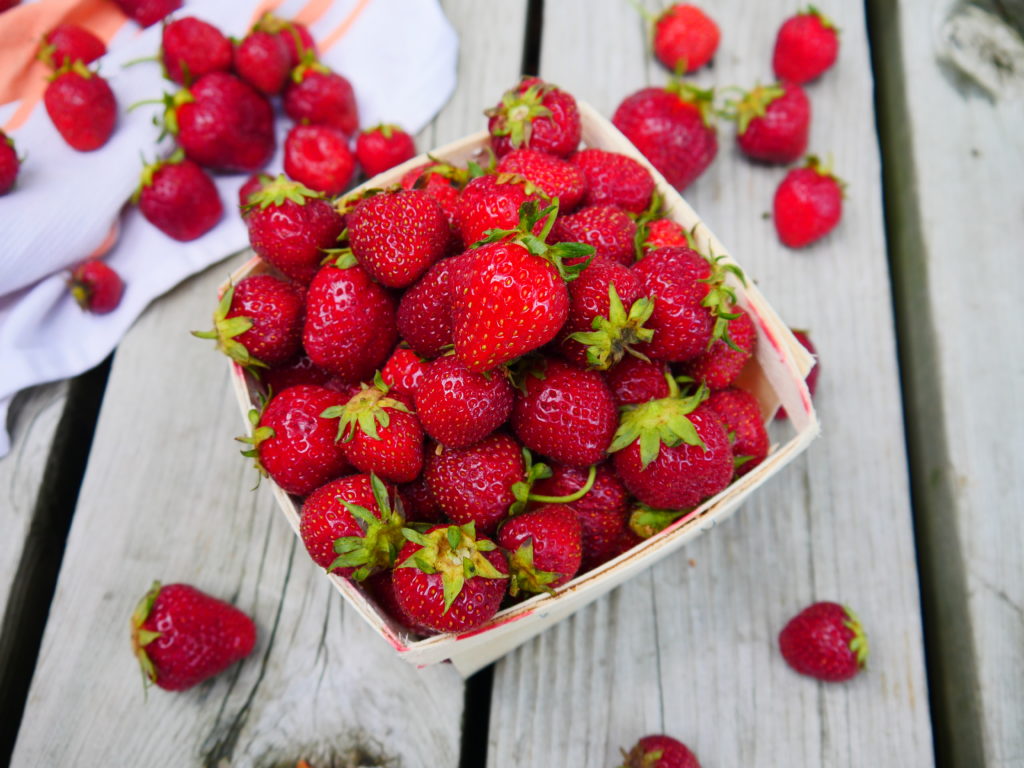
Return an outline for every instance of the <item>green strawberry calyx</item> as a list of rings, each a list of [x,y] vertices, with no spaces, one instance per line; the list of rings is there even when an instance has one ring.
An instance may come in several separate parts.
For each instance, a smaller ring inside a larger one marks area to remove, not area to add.
[[[690,512],[692,508],[677,510],[671,510],[655,509],[643,504],[637,504],[631,512],[628,523],[631,530],[641,538],[646,539],[660,532]]]
[[[331,70],[325,65],[317,59],[315,52],[308,50],[304,50],[300,62],[292,71],[290,76],[293,82],[300,84],[304,81],[310,72],[315,72],[321,74],[331,74]],[[301,47],[301,39],[297,31],[293,27],[289,30]]]
[[[542,462],[534,462],[531,451],[524,447],[522,453],[526,472],[524,480],[514,483],[511,488],[515,501],[509,506],[509,516],[515,516],[526,510],[529,502],[537,502],[547,504],[567,504],[578,500],[587,494],[592,489],[596,476],[596,464],[589,467],[587,479],[583,485],[573,493],[559,497],[550,496],[532,493],[532,488],[537,480],[549,478],[553,475],[550,467]]]
[[[660,749],[645,751],[639,742],[629,753],[621,750],[625,763],[617,768],[657,768],[664,754],[664,750]]]
[[[359,392],[352,396],[346,404],[327,408],[320,414],[321,418],[339,418],[338,432],[336,438],[336,442],[350,442],[358,431],[374,440],[381,440],[378,430],[387,428],[390,423],[389,410],[410,413],[409,408],[399,400],[387,396],[390,387],[383,381],[381,371],[376,371],[372,385],[363,383]]]
[[[278,207],[289,201],[301,206],[311,199],[323,199],[323,195],[311,189],[300,183],[291,180],[282,173],[275,178],[266,183],[250,195],[245,209],[250,210],[256,208],[264,210],[272,205]]]
[[[646,356],[634,349],[633,345],[652,340],[655,330],[644,327],[644,323],[651,318],[654,308],[654,299],[650,297],[641,297],[634,302],[627,313],[613,283],[608,284],[609,305],[608,316],[596,315],[592,321],[592,331],[572,333],[569,338],[587,347],[587,359],[590,367],[599,370],[606,370],[621,360],[626,352],[649,363]]]
[[[726,108],[723,112],[723,116],[736,121],[738,134],[742,135],[746,133],[750,123],[753,119],[764,116],[770,104],[785,94],[784,89],[778,84],[765,85],[757,84],[754,88],[744,94],[740,100],[728,102]]]
[[[361,133],[369,135],[375,133],[379,134],[384,138],[390,140],[396,133],[401,134],[406,132],[399,126],[394,124],[381,123],[374,126],[364,129]]]
[[[684,397],[680,395],[678,383],[671,375],[665,374],[670,393],[667,397],[633,405],[622,406],[620,424],[608,449],[611,454],[623,449],[639,440],[642,468],[646,469],[659,455],[661,446],[675,447],[683,443],[707,449],[688,416],[708,397],[709,391],[703,383],[694,394]]]
[[[393,504],[390,500],[385,484],[371,472],[370,481],[373,496],[380,513],[379,517],[363,506],[354,504],[338,497],[337,501],[360,523],[364,531],[362,536],[340,537],[334,541],[334,550],[339,556],[326,568],[329,572],[342,567],[356,567],[351,577],[357,581],[363,581],[373,573],[392,567],[397,559],[398,552],[404,541],[402,533],[405,523],[401,501],[396,493]]]
[[[833,160],[830,156],[824,163],[817,155],[807,155],[803,167],[809,169],[819,176],[827,178],[831,180],[837,184],[844,198],[848,183],[833,173]]]
[[[250,330],[254,324],[253,318],[245,316],[227,317],[231,309],[235,287],[232,283],[222,296],[213,316],[214,328],[208,331],[191,331],[192,336],[204,339],[216,339],[217,349],[248,370],[268,367],[265,363],[252,356],[246,346],[235,338]]]
[[[253,459],[255,467],[259,474],[257,486],[260,478],[269,476],[267,471],[259,459],[259,448],[262,443],[275,436],[274,428],[267,426],[260,426],[259,422],[268,400],[263,399],[259,408],[250,409],[247,416],[251,428],[250,435],[235,437],[237,441],[249,445],[249,448],[241,451],[241,455]]]
[[[842,31],[833,20],[820,11],[815,5],[808,5],[805,9],[797,14],[799,16],[812,16],[818,19],[818,20],[824,28],[831,30],[838,34]]]
[[[450,181],[459,188],[463,188],[470,178],[469,170],[455,166],[432,155],[428,155],[431,163],[422,168],[419,175],[411,187],[415,189],[426,189],[430,176],[435,175],[439,176]],[[482,169],[481,175],[484,175]]]
[[[708,292],[701,302],[711,313],[715,321],[708,345],[709,350],[716,340],[721,340],[737,352],[749,352],[736,345],[729,335],[728,330],[729,322],[738,318],[741,314],[735,311],[737,300],[735,289],[725,281],[730,274],[746,286],[746,278],[741,268],[734,263],[727,261],[725,256],[715,256],[712,251],[709,256],[702,254],[712,270],[708,277],[700,280],[708,285]]]
[[[508,560],[510,573],[509,593],[514,597],[521,592],[535,593],[546,592],[552,595],[556,594],[549,585],[564,574],[557,572],[539,570],[534,563],[534,552],[533,541],[532,537],[525,540],[515,551],[511,553]]]
[[[492,579],[510,578],[499,571],[483,554],[497,549],[495,543],[486,539],[477,541],[474,524],[470,522],[462,526],[452,525],[435,529],[426,533],[421,533],[406,527],[402,531],[404,538],[421,546],[400,564],[397,568],[417,568],[426,574],[441,574],[444,599],[444,613],[446,614],[468,580],[477,577]]]
[[[850,651],[855,655],[858,666],[862,668],[865,666],[869,655],[869,646],[868,639],[857,616],[850,608],[843,606],[843,609],[848,618],[843,622],[845,626],[853,632],[853,637],[850,641],[849,646]]]
[[[508,136],[514,149],[529,145],[533,121],[539,118],[552,118],[552,111],[543,105],[543,98],[555,87],[546,83],[538,82],[530,85],[525,91],[520,92],[518,87],[507,91],[502,95],[501,104],[484,112],[485,116],[497,118],[492,134],[496,136]]]
[[[160,637],[162,633],[144,629],[143,625],[151,614],[153,606],[160,592],[162,586],[159,581],[154,581],[151,587],[139,602],[133,612],[131,619],[131,640],[133,652],[137,658],[142,672],[145,688],[156,682],[157,676],[156,669],[145,648]]]
[[[671,78],[664,90],[675,95],[682,101],[693,106],[697,109],[704,124],[707,128],[714,128],[715,109],[714,105],[715,93],[713,88],[701,89],[678,76]]]

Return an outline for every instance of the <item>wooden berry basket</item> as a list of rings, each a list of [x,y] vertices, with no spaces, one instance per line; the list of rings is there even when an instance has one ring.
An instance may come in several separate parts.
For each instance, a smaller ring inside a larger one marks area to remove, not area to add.
[[[460,634],[442,634],[423,639],[413,636],[377,609],[375,603],[352,582],[332,574],[325,574],[349,603],[408,662],[423,666],[449,660],[463,676],[468,676],[604,594],[729,517],[745,498],[808,446],[820,430],[804,378],[815,363],[749,279],[746,287],[733,280],[739,304],[750,313],[758,334],[757,351],[737,383],[756,396],[766,421],[771,420],[780,405],[785,407],[795,434],[783,443],[775,445],[764,462],[657,535],[603,565],[581,575],[557,590],[554,596],[542,594],[501,611],[482,627]],[[725,248],[678,193],[609,121],[580,101],[583,144],[631,156],[650,170],[669,215],[693,234],[699,249],[731,260]],[[430,156],[461,164],[474,157],[489,143],[486,130],[432,151]],[[241,367],[232,362],[233,384],[246,425],[256,389]],[[423,154],[366,182],[362,188],[396,185],[405,172],[429,160]],[[266,480],[294,531],[299,536],[300,503],[271,481]],[[233,282],[266,269],[256,256],[231,276]]]

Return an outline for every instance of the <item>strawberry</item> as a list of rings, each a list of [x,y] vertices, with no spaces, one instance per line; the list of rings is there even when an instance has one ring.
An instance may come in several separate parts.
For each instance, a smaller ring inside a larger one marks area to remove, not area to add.
[[[400,344],[394,350],[381,371],[382,378],[385,384],[397,394],[406,395],[410,398],[414,398],[429,368],[429,363],[424,361],[405,345]]]
[[[831,67],[837,58],[839,44],[838,29],[831,21],[811,5],[805,10],[787,19],[778,30],[772,62],[774,72],[780,80],[801,84],[814,80]]]
[[[568,93],[535,77],[524,77],[516,87],[506,91],[498,105],[486,111],[492,147],[499,158],[516,149],[526,148],[564,157],[575,151],[581,140],[581,122],[575,99]]]
[[[427,483],[425,475],[421,474],[419,478],[410,483],[400,486],[399,493],[402,499],[407,520],[414,522],[421,522],[438,523],[444,519],[444,513],[434,497]],[[424,466],[427,460],[425,452]],[[429,446],[424,451],[430,451]]]
[[[38,58],[52,68],[58,69],[77,60],[85,64],[89,64],[107,53],[107,49],[102,40],[85,28],[72,24],[59,24],[46,34]]]
[[[185,690],[216,675],[250,654],[256,642],[256,627],[248,616],[230,604],[215,598],[189,585],[154,583],[133,612],[131,620],[131,638],[133,651],[139,660],[146,685],[155,684],[164,690],[175,691]]]
[[[634,240],[637,230],[637,226],[633,219],[617,206],[594,205],[585,207],[574,213],[557,217],[551,232],[552,243],[567,242],[576,242],[588,244],[595,248],[595,259],[606,258],[627,266],[634,262]]]
[[[644,251],[670,247],[689,247],[690,243],[686,232],[681,225],[671,219],[661,218],[644,223],[645,228],[642,239],[642,247]]]
[[[547,592],[554,595],[554,590],[570,581],[579,570],[582,557],[582,535],[580,522],[572,508],[564,504],[547,504],[508,519],[502,524],[498,534],[498,544],[507,551],[510,576],[509,591],[513,597],[522,592],[532,593]]]
[[[628,753],[623,752],[625,763],[619,768],[701,768],[696,756],[681,742],[669,736],[660,734],[644,735]]]
[[[485,238],[491,229],[507,230],[516,228],[521,221],[520,212],[523,204],[529,201],[541,202],[543,198],[538,188],[517,174],[499,174],[482,176],[471,180],[462,191],[456,210],[456,223],[466,249]]]
[[[348,217],[348,236],[352,251],[363,267],[379,282],[388,287],[401,288],[411,285],[435,262],[445,254],[449,240],[449,227],[443,212],[436,200],[422,190],[385,192],[368,197],[358,203]]]
[[[678,3],[671,6],[659,15],[654,23],[653,38],[653,48],[655,56],[666,68],[677,74],[694,72],[709,62],[715,53],[720,39],[720,31],[716,23],[699,8],[688,3]]]
[[[513,409],[511,422],[516,435],[525,446],[558,462],[574,466],[588,466],[604,459],[618,424],[618,418],[610,391],[599,373],[585,370],[551,359],[540,374],[528,374],[523,383],[524,391],[517,396]]]
[[[117,120],[117,105],[115,97],[107,81],[80,62],[75,61],[58,69],[47,86],[44,95],[44,103],[48,114],[55,127],[67,144],[77,151],[92,151],[104,145],[112,134]]]
[[[394,621],[402,625],[407,630],[419,635],[428,636],[436,634],[434,630],[416,621],[407,615],[399,606],[394,587],[393,571],[388,570],[371,575],[362,583],[366,590],[376,603],[378,608]],[[301,763],[295,768],[304,768]],[[306,768],[310,768],[307,763]]]
[[[793,335],[797,340],[816,360],[815,364],[808,373],[805,379],[810,395],[814,395],[818,378],[820,373],[820,362],[817,358],[817,350],[810,338],[807,331],[799,330],[792,330]],[[787,415],[784,408],[780,407],[777,412],[776,419],[786,419]]]
[[[335,128],[347,136],[353,135],[358,129],[359,117],[354,92],[349,81],[341,75],[332,71],[323,64],[313,61],[305,61],[293,70],[290,81],[286,85],[283,100],[284,111],[295,123],[322,124]]]
[[[146,165],[142,172],[139,186],[133,197],[144,217],[151,223],[172,239],[184,242],[197,239],[212,229],[222,217],[223,207],[216,187],[212,180],[199,165],[185,158],[180,149],[167,159]]]
[[[517,174],[531,182],[549,198],[559,200],[559,210],[565,213],[572,211],[578,206],[586,190],[586,181],[579,168],[565,160],[544,152],[528,149],[521,149],[508,152],[497,165],[498,174]]]
[[[717,133],[711,121],[713,93],[675,79],[666,88],[646,88],[626,97],[616,110],[612,122],[637,148],[676,190],[683,190],[695,181],[712,162],[717,153]]]
[[[0,130],[0,195],[6,194],[14,187],[19,171],[21,162],[16,151],[13,139]]]
[[[160,56],[167,77],[176,83],[188,85],[204,75],[217,71],[230,72],[232,65],[232,46],[226,37],[213,25],[194,17],[181,17],[165,25],[162,31],[162,44]]]
[[[248,367],[263,367],[283,365],[295,358],[301,348],[305,293],[300,287],[265,273],[246,277],[225,291],[214,314],[214,330],[202,332],[192,331],[197,338],[217,339],[217,349],[241,365]]]
[[[701,403],[707,393],[703,387],[693,396],[681,398],[675,381],[667,376],[670,392],[666,398],[624,407],[619,428],[610,447],[616,472],[628,490],[642,502],[652,507],[677,510],[694,506],[725,488],[733,477],[732,454],[725,429],[715,412]]]
[[[822,238],[836,227],[841,217],[845,184],[814,156],[809,156],[804,167],[791,170],[782,181],[776,191],[773,206],[775,225],[780,241],[791,249],[804,247]]]
[[[507,420],[512,410],[514,396],[512,388],[505,377],[498,373],[492,375],[470,372],[455,355],[438,358],[431,364],[416,394],[416,409],[424,429],[430,437],[449,448],[464,448],[476,443],[491,433]]]
[[[333,197],[339,194],[347,187],[355,172],[355,158],[349,149],[347,137],[340,131],[325,125],[296,125],[288,133],[285,144],[284,170],[288,176],[314,190]]]
[[[698,382],[702,382],[713,390],[729,387],[733,383],[756,349],[757,335],[756,329],[748,313],[742,307],[734,306],[729,312],[737,316],[728,321],[727,337],[714,340],[709,348],[698,357],[682,365],[680,371]]]
[[[668,397],[669,391],[666,376],[669,372],[666,364],[656,361],[649,361],[628,354],[618,363],[605,372],[605,376],[616,407],[642,403],[652,400]]]
[[[168,15],[182,7],[184,0],[114,0],[124,13],[143,27],[148,27],[162,20]]]
[[[632,158],[617,153],[591,148],[576,153],[569,159],[582,173],[586,180],[587,190],[582,204],[589,206],[615,205],[631,213],[643,213],[650,203],[656,185],[648,170]]]
[[[238,196],[239,209],[243,219],[247,218],[252,201],[250,197],[272,181],[274,178],[264,173],[253,173],[239,189]]]
[[[432,358],[442,354],[445,348],[453,346],[454,340],[451,317],[450,270],[452,260],[444,259],[434,264],[421,279],[405,292],[400,301],[397,314],[397,326],[401,336],[415,352],[423,357]]]
[[[758,86],[744,94],[743,98],[732,107],[737,124],[737,143],[743,153],[749,158],[767,163],[788,164],[797,161],[807,149],[811,115],[811,104],[804,91],[799,85],[788,83],[782,85]]]
[[[123,281],[116,271],[102,261],[94,259],[85,262],[72,271],[69,284],[72,295],[82,308],[95,314],[109,313],[119,305],[124,288]]]
[[[21,0],[0,0],[0,13],[8,10],[20,4]]]
[[[367,177],[373,177],[412,158],[417,154],[412,137],[398,126],[389,124],[381,124],[360,132],[356,140],[356,156]]]
[[[477,535],[472,524],[435,526],[423,534],[407,529],[403,532],[408,541],[399,553],[399,564],[393,572],[394,591],[400,608],[413,620],[437,631],[462,632],[477,628],[495,615],[507,590],[508,568],[505,557],[487,537]]]
[[[769,448],[769,439],[759,405],[755,397],[744,390],[729,387],[713,393],[707,401],[707,406],[716,412],[725,426],[732,448],[733,459],[737,477],[742,476],[757,466],[766,458]]]
[[[250,210],[247,219],[248,234],[253,250],[263,259],[293,279],[308,284],[317,273],[326,250],[335,247],[344,227],[344,221],[334,208],[324,200],[322,195],[280,175],[276,180],[265,184],[256,192],[249,195]]]
[[[429,163],[412,169],[403,175],[400,184],[403,189],[422,189],[436,200],[443,210],[453,232],[457,229],[457,209],[461,189],[468,180],[467,172],[444,163]],[[456,235],[455,240],[460,240]]]
[[[264,14],[253,28],[253,32],[263,32],[275,35],[286,44],[289,57],[289,68],[293,68],[306,59],[315,60],[318,54],[315,43],[307,27],[301,23],[295,21],[283,19],[268,12]]]
[[[405,523],[400,506],[391,500],[398,499],[395,490],[384,483],[375,475],[356,474],[334,480],[319,488],[308,496],[302,506],[299,533],[308,553],[317,565],[340,576],[362,581],[375,572],[391,568],[404,541],[401,530]]]
[[[291,56],[291,46],[278,35],[260,31],[252,31],[233,48],[233,69],[242,79],[258,91],[268,96],[280,94],[284,89],[292,67]]]
[[[868,640],[856,615],[848,608],[833,602],[817,602],[807,607],[788,622],[779,635],[779,648],[786,661],[796,672],[829,682],[839,682],[853,678],[866,663],[869,652]]]
[[[313,385],[322,387],[326,385],[331,377],[330,373],[316,366],[305,353],[301,353],[294,360],[286,364],[259,371],[259,377],[266,390],[272,393],[279,392],[289,387],[300,385]]]
[[[427,454],[424,474],[428,486],[436,502],[452,521],[459,524],[472,522],[481,532],[492,533],[506,516],[509,508],[516,500],[512,490],[513,485],[524,480],[526,471],[520,446],[509,435],[499,432],[487,437],[465,449],[444,448],[439,453],[431,450]]]
[[[237,439],[252,446],[242,454],[254,459],[257,469],[264,475],[268,476],[288,493],[303,496],[352,469],[342,449],[335,439],[336,425],[332,420],[321,415],[328,408],[343,405],[347,397],[322,387],[309,385],[299,385],[282,390],[271,397],[261,413],[254,410],[250,411],[249,418],[253,428],[251,437]]]

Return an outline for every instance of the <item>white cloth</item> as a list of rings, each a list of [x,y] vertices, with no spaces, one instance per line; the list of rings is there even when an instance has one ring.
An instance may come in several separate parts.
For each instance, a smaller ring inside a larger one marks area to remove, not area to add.
[[[163,110],[157,105],[140,107],[126,115],[127,106],[178,88],[162,78],[159,63],[149,62],[123,68],[122,63],[154,54],[160,45],[160,24],[143,31],[131,22],[116,35],[99,67],[117,96],[119,115],[116,130],[104,148],[88,153],[76,152],[63,142],[41,104],[13,135],[19,155],[28,155],[14,189],[0,201],[0,457],[10,450],[5,418],[12,396],[25,387],[76,375],[96,365],[108,355],[148,304],[185,278],[247,246],[247,234],[236,207],[238,190],[248,175],[222,175],[215,177],[226,215],[213,230],[190,244],[173,241],[147,222],[133,205],[121,210],[139,182],[142,154],[151,162],[159,153],[152,118]],[[332,33],[361,5],[365,5],[343,38],[322,55],[323,62],[352,81],[363,127],[383,122],[397,123],[412,134],[424,127],[450,97],[456,81],[457,37],[435,0],[336,0],[310,30],[318,42]],[[127,287],[118,309],[105,316],[82,312],[66,288],[67,269],[84,260],[101,245],[119,218],[121,237],[105,259],[123,278]],[[193,15],[240,39],[246,33],[257,0],[190,0],[176,16]],[[278,173],[281,167],[281,146],[291,121],[278,119],[278,151],[267,172]],[[274,13],[290,19],[306,4],[304,0],[285,0]],[[15,105],[0,106],[0,126],[12,114]],[[161,149],[165,155],[174,144],[166,139]]]

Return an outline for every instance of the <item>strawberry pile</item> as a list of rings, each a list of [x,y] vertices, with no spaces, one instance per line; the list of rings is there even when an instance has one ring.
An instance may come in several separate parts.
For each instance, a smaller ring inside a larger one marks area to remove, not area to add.
[[[433,157],[392,186],[335,197],[286,176],[254,178],[240,198],[252,246],[265,265],[230,288],[220,299],[212,330],[201,333],[245,369],[260,400],[244,453],[282,489],[302,499],[301,536],[312,559],[327,571],[361,583],[383,611],[414,633],[465,632],[486,623],[507,602],[554,590],[656,534],[757,465],[769,451],[759,403],[734,383],[756,350],[756,329],[735,295],[743,273],[721,257],[700,253],[665,212],[647,167],[627,156],[580,145],[580,116],[573,96],[537,78],[526,78],[488,111],[491,147],[461,167]]]

